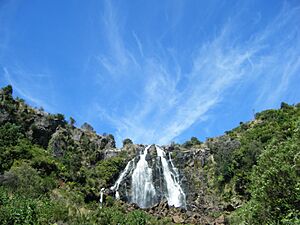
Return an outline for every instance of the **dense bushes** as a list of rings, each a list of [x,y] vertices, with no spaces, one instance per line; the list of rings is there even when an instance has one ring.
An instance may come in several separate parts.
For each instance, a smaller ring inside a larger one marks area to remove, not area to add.
[[[6,224],[10,225],[17,224],[50,224],[54,223],[58,221],[67,221],[68,217],[68,208],[63,204],[59,202],[53,201],[45,197],[35,198],[27,196],[28,195],[13,194],[7,191],[8,190],[0,186],[0,224]]]
[[[215,139],[209,140],[208,144],[213,153],[216,162],[215,166],[216,184],[222,195],[227,197],[227,201],[236,198],[236,194],[242,201],[248,201],[231,216],[232,224],[294,224],[299,223],[300,216],[299,212],[300,198],[300,173],[299,169],[300,141],[300,108],[283,103],[280,110],[269,110],[256,114],[255,120],[246,124],[242,124],[222,137]],[[231,144],[238,141],[239,145],[235,144]]]
[[[1,167],[3,174],[0,174],[0,224],[50,224],[61,221],[70,224],[150,224],[156,224],[157,220],[141,211],[134,211],[128,214],[124,208],[114,205],[114,200],[108,201],[105,208],[100,209],[97,203],[99,191],[99,187],[109,187],[117,178],[120,170],[124,168],[126,164],[126,154],[122,153],[115,157],[111,157],[100,161],[92,168],[84,167],[82,162],[78,161],[78,165],[77,178],[73,180],[66,169],[73,163],[74,157],[81,154],[77,151],[68,154],[62,161],[54,157],[48,152],[40,147],[33,144],[18,132],[18,126],[10,123],[0,126],[1,150]],[[83,202],[89,198],[89,204]]]
[[[89,126],[86,133],[79,129],[75,130],[74,121],[67,125],[63,115],[59,114],[53,115],[31,108],[22,101],[12,97],[12,88],[8,86],[0,91],[0,224],[51,224],[55,223],[76,224],[169,224],[168,219],[155,219],[143,211],[135,210],[130,212],[122,206],[115,202],[113,198],[108,197],[104,207],[100,209],[98,203],[100,187],[109,188],[116,180],[120,172],[126,165],[129,159],[128,155],[124,152],[112,157],[105,157],[106,146],[114,147],[114,140],[112,135],[98,139],[94,131]],[[212,193],[220,192],[221,199],[227,203],[236,203],[240,206],[230,215],[231,224],[300,224],[300,121],[300,105],[294,106],[282,103],[280,110],[268,110],[256,114],[255,120],[248,123],[244,123],[220,137],[210,139],[203,145],[195,136],[182,145],[187,148],[199,148],[207,145],[213,156],[212,164],[203,166],[209,176],[209,184],[217,190]],[[124,139],[124,145],[128,147],[132,142],[128,139]],[[195,166],[195,174],[199,167]]]
[[[277,145],[270,144],[267,148],[261,155],[258,162],[258,165],[254,167],[251,176],[251,185],[250,189],[252,198],[241,209],[236,212],[234,219],[245,221],[250,224],[276,224],[280,223],[285,224],[299,224],[300,220],[300,213],[299,209],[300,201],[300,174],[296,167],[300,165],[297,160],[300,150],[300,138],[298,137]]]
[[[201,145],[201,143],[196,137],[192,137],[190,140],[186,141],[183,145],[183,147],[187,148],[194,147],[192,146],[196,147],[200,145]]]
[[[123,143],[123,147],[130,144],[133,144],[132,140],[128,138],[127,138],[125,139],[124,139],[122,143]]]
[[[113,198],[107,197],[104,208],[100,209],[98,204],[100,187],[110,188],[116,180],[120,172],[126,165],[128,157],[124,151],[117,156],[104,158],[106,146],[115,147],[114,136],[99,137],[90,126],[85,126],[86,131],[74,127],[75,120],[71,120],[71,125],[67,125],[64,116],[60,114],[49,114],[41,110],[34,109],[28,106],[21,100],[12,98],[12,86],[0,90],[0,195],[0,224],[132,224],[156,224],[157,220],[142,211],[134,211],[127,214],[126,208],[116,205]]]

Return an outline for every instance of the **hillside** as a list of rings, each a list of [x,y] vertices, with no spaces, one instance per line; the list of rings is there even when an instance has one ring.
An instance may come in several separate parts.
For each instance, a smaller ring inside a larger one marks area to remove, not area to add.
[[[126,199],[116,200],[110,190],[129,161],[136,157],[145,146],[134,144],[128,138],[121,149],[116,148],[113,135],[97,135],[90,124],[85,124],[80,128],[75,126],[75,120],[71,117],[68,123],[62,114],[50,114],[40,109],[35,109],[29,106],[21,99],[13,98],[11,85],[0,89],[0,224],[172,224],[176,223],[203,224],[300,224],[300,105],[289,105],[283,102],[279,110],[267,110],[256,114],[254,120],[245,123],[241,122],[239,126],[219,137],[209,138],[203,144],[194,138],[181,145],[174,143],[168,146],[162,146],[165,152],[169,153],[179,171],[181,184],[186,196],[186,209],[179,209],[169,206],[163,201],[149,209],[140,209],[134,204],[126,203]],[[99,204],[100,192],[101,187],[105,189],[102,209]],[[158,157],[154,152],[149,152],[148,163]]]

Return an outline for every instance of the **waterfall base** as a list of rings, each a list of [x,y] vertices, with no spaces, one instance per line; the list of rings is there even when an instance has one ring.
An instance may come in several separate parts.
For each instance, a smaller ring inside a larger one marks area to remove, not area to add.
[[[149,145],[137,156],[129,162],[124,170],[120,175],[114,186],[110,189],[115,192],[117,197],[131,203],[135,203],[142,208],[147,208],[151,207],[165,199],[167,200],[169,206],[186,208],[186,196],[180,184],[178,171],[172,162],[171,155],[167,155],[161,147],[155,145]]]

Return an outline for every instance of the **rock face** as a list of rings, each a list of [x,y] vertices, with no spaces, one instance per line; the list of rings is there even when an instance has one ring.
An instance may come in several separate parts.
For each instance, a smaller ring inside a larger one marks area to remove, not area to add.
[[[49,147],[52,151],[54,156],[58,157],[62,157],[69,151],[81,151],[85,153],[86,158],[88,163],[94,164],[100,160],[114,156],[118,154],[119,150],[115,149],[115,142],[112,136],[104,136],[98,135],[94,132],[73,127],[71,130],[69,127],[59,127],[52,136],[49,142]]]
[[[8,86],[0,90],[0,125],[10,122],[20,126],[23,130],[26,137],[34,143],[52,152],[55,157],[63,157],[68,151],[81,151],[85,157],[87,164],[94,164],[102,159],[116,155],[118,151],[115,147],[115,141],[113,135],[98,135],[89,124],[85,123],[84,124],[81,129],[68,124],[67,123],[62,114],[50,114],[45,112],[41,109],[35,109],[30,107],[20,99],[14,99],[12,96],[12,86]]]
[[[211,169],[215,163],[212,153],[223,148],[231,150],[237,147],[239,143],[227,137],[216,138],[203,144],[192,145],[187,148],[181,145],[164,146],[160,149],[153,145],[147,149],[148,153],[143,155],[146,146],[140,145],[135,145],[130,141],[126,141],[121,151],[115,147],[115,142],[112,135],[98,135],[90,125],[85,124],[79,129],[66,122],[63,115],[46,113],[41,109],[34,109],[30,107],[21,100],[12,98],[12,89],[8,87],[0,90],[0,125],[7,123],[13,123],[22,128],[22,134],[36,144],[51,152],[54,157],[62,161],[66,159],[70,162],[68,170],[72,170],[68,178],[88,186],[84,190],[86,202],[95,201],[99,198],[98,193],[99,186],[108,187],[116,182],[109,194],[118,197],[128,205],[128,210],[137,208],[137,204],[150,214],[160,217],[170,217],[174,223],[214,224],[225,224],[225,217],[214,218],[211,214],[235,210],[237,204],[224,204],[212,186],[210,179],[213,174]],[[87,185],[86,174],[88,168],[91,172],[90,178],[91,184]],[[136,194],[147,185],[148,191]],[[142,204],[141,196],[146,196],[145,205]],[[118,184],[117,178],[122,176],[122,169],[124,173]],[[7,179],[0,176],[0,180]],[[151,179],[145,179],[148,175]],[[141,189],[138,185],[144,185]],[[140,169],[136,170],[138,164]]]
[[[19,99],[13,99],[12,94],[12,89],[8,86],[0,91],[1,108],[0,115],[0,125],[8,122],[17,124],[21,126],[25,133],[27,138],[31,140],[32,142],[41,146],[47,148],[49,140],[58,127],[65,127],[67,123],[64,119],[63,115],[59,114],[50,114],[45,112],[41,109],[34,109],[25,104],[23,100]]]
[[[180,175],[172,162],[171,155],[158,146],[151,145],[140,150],[140,153],[128,163],[124,171],[120,175],[116,183],[111,189],[116,192],[116,197],[129,202],[138,204],[141,208],[148,208],[158,203],[163,199],[167,199],[169,205],[185,208],[186,207],[185,194],[180,185]]]
[[[217,221],[213,214],[220,215],[228,205],[221,201],[221,198],[210,182],[210,176],[214,176],[212,169],[215,162],[211,153],[211,150],[206,143],[188,149],[178,145],[174,146],[164,146],[163,149],[166,155],[166,159],[169,164],[173,163],[177,171],[179,183],[185,195],[186,203],[185,207],[181,208],[177,208],[169,204],[166,193],[168,192],[165,178],[163,176],[163,168],[161,160],[158,160],[159,156],[154,145],[149,148],[145,159],[148,165],[152,170],[152,183],[156,193],[154,202],[144,209],[146,212],[159,217],[170,217],[174,223],[209,224],[220,224],[225,223],[225,216],[221,222],[221,216]],[[140,158],[140,154],[145,149],[142,146],[136,149],[136,154],[132,156],[132,165],[129,165],[121,182],[119,182],[117,189],[113,189],[112,195],[114,195],[116,190],[118,191],[118,196],[123,202],[132,203],[132,177],[133,171]],[[239,143],[229,143],[229,146],[234,146]],[[232,211],[232,206],[227,209]],[[219,140],[212,140],[216,142]]]
[[[33,142],[38,144],[45,148],[47,148],[49,141],[50,140],[52,135],[56,130],[57,128],[66,126],[65,125],[65,121],[61,118],[54,116],[52,116],[48,114],[41,111],[36,111],[35,116],[33,119],[32,123],[29,128],[29,130],[27,134],[33,141]]]

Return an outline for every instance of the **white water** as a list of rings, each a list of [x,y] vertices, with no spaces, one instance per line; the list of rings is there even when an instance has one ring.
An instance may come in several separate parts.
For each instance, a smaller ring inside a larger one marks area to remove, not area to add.
[[[106,189],[102,188],[101,187],[100,194],[100,200],[99,198],[100,208],[104,207],[103,206],[103,198],[104,190]]]
[[[162,167],[162,172],[159,172],[158,179],[164,180],[165,185],[166,189],[160,190],[156,190],[153,183],[152,170],[149,166],[146,158],[148,151],[151,146],[149,145],[141,152],[139,156],[139,160],[135,166],[135,158],[128,162],[124,170],[120,175],[115,184],[111,188],[112,191],[115,191],[115,195],[116,199],[120,199],[119,187],[126,178],[131,175],[131,196],[128,196],[126,185],[126,182],[124,183],[125,187],[125,195],[129,198],[132,203],[136,203],[138,205],[142,208],[150,207],[157,203],[161,197],[161,196],[165,196],[167,199],[170,206],[172,205],[176,207],[186,207],[186,198],[185,194],[182,189],[179,182],[179,176],[177,168],[173,164],[170,153],[169,154],[169,161],[167,161],[166,154],[160,146],[155,146],[157,153],[157,159],[161,159],[160,160]],[[163,193],[162,195],[158,193]]]
[[[120,196],[118,190],[121,183],[127,174],[131,172],[132,168],[133,160],[132,160],[128,162],[125,168],[119,177],[114,185],[110,189],[114,191],[115,191],[115,197],[116,199],[120,199]]]
[[[171,166],[172,170],[173,168],[174,173],[174,177],[173,177],[178,184],[179,182],[179,175],[178,170],[174,165],[172,161],[171,154],[169,151],[169,159]]]
[[[167,196],[168,204],[177,207],[186,207],[185,196],[185,195],[181,187],[176,178],[178,177],[176,173],[176,169],[177,170],[174,166],[172,162],[171,163],[172,168],[173,172],[170,170],[168,162],[167,163],[165,152],[160,147],[156,146],[157,153],[158,157],[160,157],[162,165],[164,177],[167,187]]]
[[[143,153],[140,154],[140,158],[132,175],[132,202],[138,204],[141,208],[145,208],[150,206],[152,202],[154,202],[156,198],[156,194],[154,186],[152,180],[152,170],[148,165],[147,161],[146,160],[146,156],[148,152],[148,150],[151,146],[150,145],[145,148]]]

